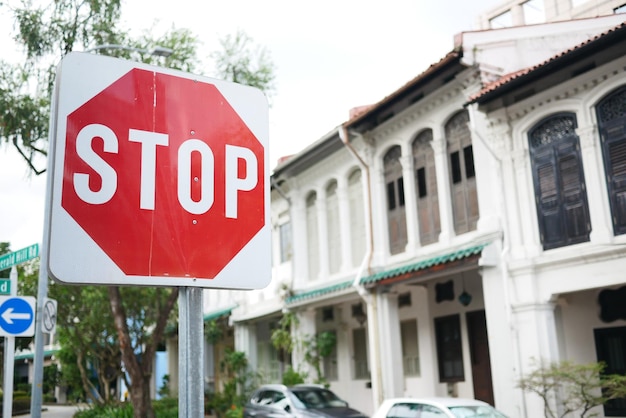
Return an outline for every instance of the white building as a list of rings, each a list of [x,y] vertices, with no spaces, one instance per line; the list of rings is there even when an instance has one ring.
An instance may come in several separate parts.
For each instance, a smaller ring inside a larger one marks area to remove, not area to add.
[[[278,382],[287,365],[316,377],[299,348],[288,358],[280,358],[269,337],[286,311],[296,315],[300,325],[292,330],[299,341],[327,330],[336,335],[336,347],[323,363],[323,374],[333,390],[358,409],[371,414],[383,398],[399,396],[461,396],[486,400],[512,417],[543,417],[543,403],[516,388],[518,379],[533,369],[534,361],[571,360],[580,363],[605,361],[610,372],[626,373],[626,313],[624,309],[626,256],[626,110],[626,27],[623,14],[605,16],[461,33],[455,39],[454,48],[439,61],[376,104],[357,109],[350,119],[299,153],[279,163],[272,176],[273,281],[265,290],[245,292],[209,291],[211,311],[206,317],[227,317],[234,328],[234,348],[247,353],[251,366],[270,382]],[[212,385],[223,344],[216,350],[207,350],[207,379]],[[626,404],[617,402],[596,411],[600,416],[626,416]]]

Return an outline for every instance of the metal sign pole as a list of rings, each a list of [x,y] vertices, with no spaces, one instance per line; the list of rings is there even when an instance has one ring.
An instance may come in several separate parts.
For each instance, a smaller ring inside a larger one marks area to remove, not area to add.
[[[204,350],[202,292],[202,288],[179,287],[179,418],[204,418],[204,381],[203,377],[204,365]]]
[[[14,363],[15,349],[15,336],[9,336],[5,338],[5,357],[4,372],[3,395],[3,418],[11,418],[12,414],[13,398]],[[16,267],[12,266],[10,274],[10,292],[11,296],[15,296],[17,293],[17,286],[18,276]]]

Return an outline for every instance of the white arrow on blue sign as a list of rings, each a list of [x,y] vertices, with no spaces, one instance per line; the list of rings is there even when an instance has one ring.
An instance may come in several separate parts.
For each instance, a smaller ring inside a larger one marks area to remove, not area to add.
[[[0,336],[34,336],[34,331],[36,298],[28,296],[24,297],[0,297]]]

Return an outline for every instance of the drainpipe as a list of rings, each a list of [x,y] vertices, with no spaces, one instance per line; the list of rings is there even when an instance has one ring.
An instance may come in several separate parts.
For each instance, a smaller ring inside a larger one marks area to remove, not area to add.
[[[508,230],[508,213],[506,203],[506,199],[502,199],[501,205],[502,229],[503,233],[502,240],[502,248],[500,256],[501,270],[501,277],[503,289],[506,319],[513,336],[513,347],[516,352],[515,355],[517,362],[518,373],[521,375],[521,370],[522,364],[519,345],[519,334],[517,328],[512,321],[510,289],[509,281],[510,277],[508,267],[505,259],[508,255],[510,250],[510,242]],[[467,106],[470,116],[470,128],[472,136],[480,140],[497,163],[499,172],[502,173],[502,160],[480,134],[476,128],[475,105]],[[522,409],[522,416],[527,417],[525,396],[522,391],[521,407]],[[502,174],[499,179],[500,196],[505,196],[505,189]],[[510,120],[507,111],[507,121]]]
[[[380,331],[378,317],[377,297],[369,292],[360,282],[363,276],[364,271],[371,275],[371,266],[374,248],[373,231],[372,198],[370,167],[361,157],[351,144],[349,140],[349,134],[347,128],[342,124],[338,129],[339,136],[343,143],[351,154],[353,155],[365,172],[367,193],[367,207],[368,243],[366,253],[353,282],[352,286],[356,289],[357,293],[371,310],[371,315],[368,315],[368,323],[371,323],[372,337],[370,340],[376,342],[370,345],[373,351],[372,355],[374,364],[373,366],[375,379],[373,384],[375,397],[374,398],[374,409],[375,411],[384,399],[383,393],[382,380],[382,368],[379,342],[380,340]]]

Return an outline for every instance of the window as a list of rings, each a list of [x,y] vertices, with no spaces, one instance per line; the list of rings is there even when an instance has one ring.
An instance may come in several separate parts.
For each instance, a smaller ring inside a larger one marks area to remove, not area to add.
[[[385,418],[420,418],[421,405],[413,403],[395,403],[389,410]]]
[[[594,334],[598,361],[606,363],[606,367],[603,372],[606,374],[626,374],[626,326],[600,329],[594,329]],[[626,399],[622,398],[608,401],[604,406],[604,416],[626,416]]]
[[[431,145],[433,137],[432,130],[428,129],[420,133],[413,142],[412,148],[416,180],[416,188],[418,220],[421,245],[426,245],[432,243],[437,242],[441,230],[440,225],[440,219],[437,189],[437,181],[434,157],[434,152]]]
[[[535,24],[544,23],[545,19],[544,0],[530,0],[522,4],[522,6],[524,17],[524,24],[528,25],[531,24]]]
[[[457,314],[450,316],[435,318],[435,331],[437,351],[439,374],[440,382],[453,382],[464,381],[464,370],[462,354],[462,347],[460,321],[460,316]]]
[[[350,243],[352,254],[352,266],[359,266],[362,261],[366,251],[367,239],[365,219],[365,209],[363,196],[362,175],[360,170],[356,170],[348,177],[348,191],[350,219]]]
[[[513,26],[512,14],[510,10],[509,10],[489,20],[491,30],[492,29],[496,29],[509,27]]]
[[[366,332],[365,328],[356,328],[352,330],[354,359],[354,379],[368,379],[370,376],[368,363],[367,350]]]
[[[459,234],[475,230],[479,216],[477,193],[471,135],[468,127],[469,119],[467,111],[460,111],[453,116],[445,126],[445,133],[448,146],[451,190],[455,233]]]
[[[626,4],[625,4],[618,7],[617,7],[613,10],[614,14],[625,13],[626,13]]]
[[[306,201],[306,215],[307,231],[308,263],[309,279],[314,280],[318,278],[320,270],[319,238],[318,225],[316,199],[316,194],[311,192]]]
[[[284,394],[278,391],[268,390],[264,390],[255,395],[251,400],[254,404],[269,406],[275,405],[285,398]]]
[[[337,191],[337,182],[333,181],[326,189],[326,198],[327,228],[329,273],[333,274],[338,272],[340,268],[342,258],[341,243],[341,233],[339,213],[339,205]]]
[[[405,210],[404,187],[402,173],[402,168],[400,162],[401,150],[399,146],[393,146],[384,157],[384,175],[386,184],[387,196],[388,227],[390,251],[391,254],[396,254],[404,251],[407,243],[407,235]]]
[[[626,102],[626,87],[622,87],[601,100],[596,107],[597,116],[605,168],[605,174],[613,224],[614,235],[626,234],[626,114],[624,110]]]
[[[568,113],[553,115],[541,121],[529,132],[530,153],[534,184],[540,236],[544,250],[551,249],[588,241],[591,227],[578,137],[575,132],[576,120],[574,115]]]
[[[401,321],[400,326],[401,339],[403,362],[403,370],[405,376],[420,376],[419,350],[418,345],[417,320],[415,319],[408,320]]]
[[[283,263],[291,260],[293,253],[293,248],[291,224],[290,222],[285,222],[279,226],[280,240],[280,262]]]

